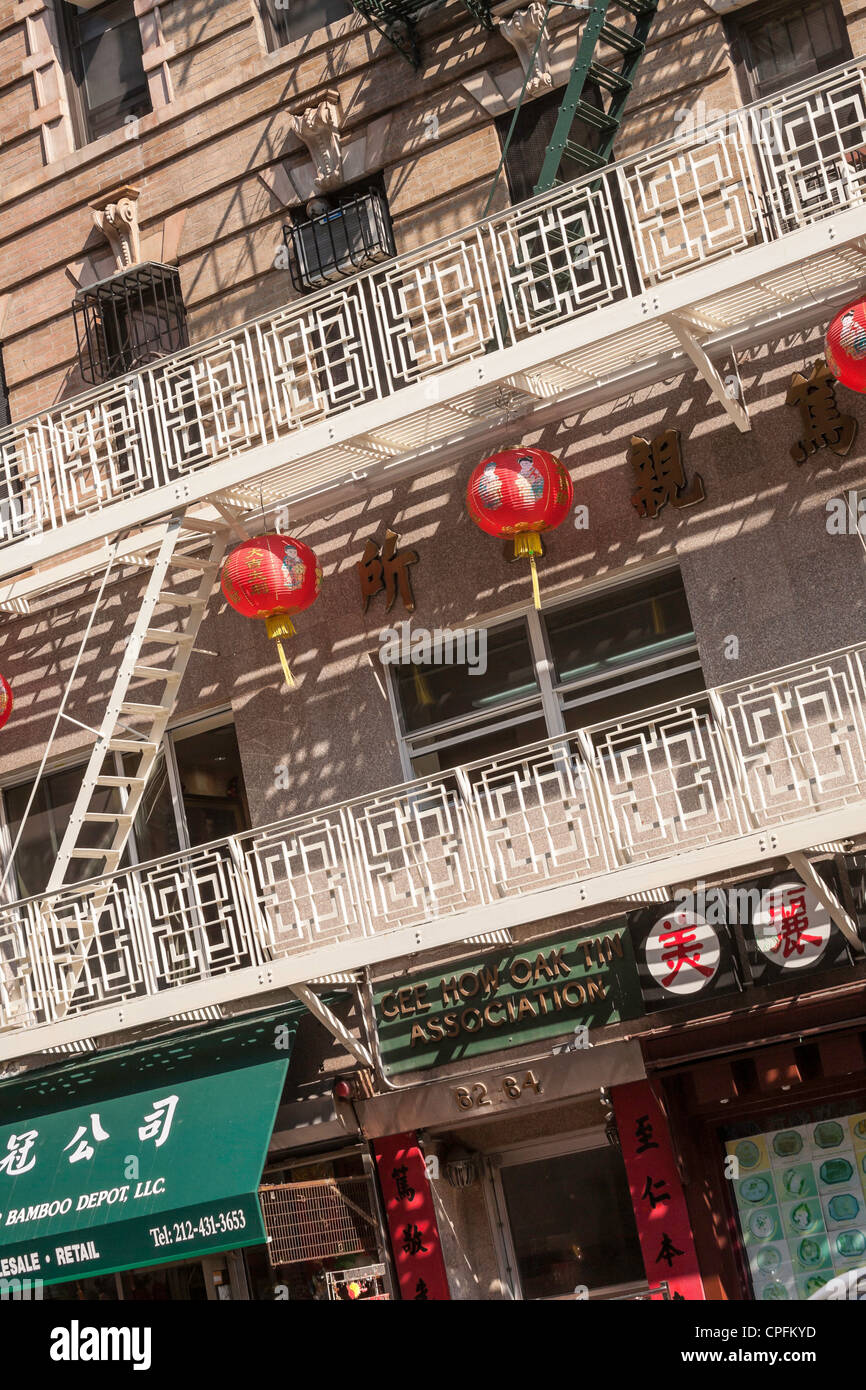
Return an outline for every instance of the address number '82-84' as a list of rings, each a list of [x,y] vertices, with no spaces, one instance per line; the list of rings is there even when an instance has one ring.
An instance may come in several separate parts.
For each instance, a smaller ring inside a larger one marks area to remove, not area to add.
[[[492,1098],[485,1084],[479,1082],[467,1087],[456,1087],[453,1093],[457,1107],[464,1110],[486,1106],[496,1103]],[[515,1100],[526,1090],[534,1090],[538,1095],[542,1094],[542,1084],[532,1071],[528,1071],[521,1082],[513,1076],[505,1076],[501,1082],[501,1089],[506,1099]]]

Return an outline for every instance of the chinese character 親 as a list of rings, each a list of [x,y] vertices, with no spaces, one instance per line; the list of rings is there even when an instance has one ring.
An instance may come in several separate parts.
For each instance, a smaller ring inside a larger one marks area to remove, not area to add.
[[[396,551],[398,535],[388,528],[384,545],[380,550],[378,543],[372,538],[366,542],[362,558],[356,565],[359,577],[364,611],[366,612],[371,598],[384,590],[386,597],[386,611],[390,611],[396,599],[398,591],[405,609],[410,612],[414,611],[415,604],[409,567],[418,562],[418,552],[412,549]]]
[[[38,1131],[30,1130],[17,1135],[12,1133],[7,1144],[7,1154],[0,1162],[0,1171],[5,1171],[8,1176],[15,1176],[27,1172],[35,1165],[36,1159],[35,1154],[29,1157],[32,1148],[38,1135]]]
[[[415,1190],[408,1183],[408,1170],[405,1164],[394,1168],[391,1175],[395,1182],[397,1195],[399,1199],[411,1202],[415,1196]]]
[[[160,1147],[168,1138],[179,1097],[172,1095],[152,1102],[152,1111],[144,1117],[145,1122],[138,1130],[139,1139],[143,1141],[155,1138],[155,1147]]]
[[[414,1255],[427,1252],[427,1248],[423,1243],[423,1239],[417,1224],[411,1223],[404,1228],[402,1235],[402,1250],[408,1255]]]
[[[839,456],[845,455],[851,447],[857,430],[857,421],[851,416],[841,414],[835,398],[835,379],[822,358],[814,362],[809,378],[798,372],[793,375],[786,399],[786,405],[799,407],[804,436],[790,450],[791,456],[798,465],[820,448],[826,447]]]
[[[87,1135],[87,1127],[82,1125],[78,1129],[72,1140],[64,1148],[64,1152],[69,1149],[75,1147],[68,1160],[70,1164],[84,1159],[88,1160],[92,1158],[95,1151],[85,1136]],[[92,1112],[90,1119],[93,1141],[100,1142],[110,1137],[107,1131],[103,1129],[98,1114]]]
[[[640,517],[653,519],[668,502],[678,509],[694,505],[704,500],[705,494],[701,475],[696,474],[690,485],[687,480],[681,451],[679,430],[669,428],[650,440],[637,436],[632,436],[628,457],[633,469],[637,488],[630,498]]]

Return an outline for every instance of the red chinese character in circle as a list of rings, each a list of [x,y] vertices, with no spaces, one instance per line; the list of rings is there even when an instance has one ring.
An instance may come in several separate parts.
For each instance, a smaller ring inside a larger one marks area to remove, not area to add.
[[[801,894],[769,903],[769,914],[777,928],[776,941],[769,951],[775,955],[781,950],[783,959],[787,961],[793,954],[802,955],[807,943],[819,947],[822,943],[822,937],[808,934],[809,922],[804,895]]]
[[[714,973],[713,968],[700,964],[702,948],[697,942],[697,936],[694,930],[688,927],[674,927],[672,923],[667,922],[663,925],[671,930],[661,932],[659,938],[662,948],[662,960],[666,966],[671,967],[670,972],[661,982],[666,989],[684,966],[689,966],[706,978],[712,978]]]

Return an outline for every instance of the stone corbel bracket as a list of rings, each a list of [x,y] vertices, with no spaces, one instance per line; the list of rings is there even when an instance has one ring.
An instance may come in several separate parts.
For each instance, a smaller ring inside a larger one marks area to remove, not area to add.
[[[140,190],[127,184],[91,205],[94,225],[101,231],[108,241],[115,260],[115,270],[119,273],[141,262],[141,250],[137,202]]]
[[[532,74],[527,83],[527,92],[536,92],[544,87],[552,88],[553,84],[548,31],[544,31],[539,42],[539,35],[545,15],[545,8],[538,0],[534,0],[527,8],[516,11],[506,18],[495,18],[494,22],[507,42],[515,49],[525,76],[528,75],[534,52],[535,58]]]
[[[342,113],[337,92],[326,92],[318,105],[289,115],[289,127],[308,149],[315,171],[315,178],[312,188],[313,195],[319,195],[339,187],[343,181],[343,160],[341,144],[341,133]]]

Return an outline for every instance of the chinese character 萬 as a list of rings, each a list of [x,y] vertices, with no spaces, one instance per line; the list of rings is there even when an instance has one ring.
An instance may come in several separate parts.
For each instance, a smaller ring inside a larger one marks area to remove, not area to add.
[[[705,494],[701,476],[697,473],[689,486],[681,453],[679,430],[669,429],[649,440],[638,436],[632,436],[628,457],[633,469],[637,488],[630,498],[640,517],[653,519],[668,502],[678,509],[694,505],[704,500]]]
[[[28,1161],[28,1157],[38,1135],[38,1131],[30,1130],[17,1135],[11,1134],[7,1144],[7,1154],[0,1162],[0,1171],[5,1171],[8,1176],[15,1176],[27,1172],[35,1165],[36,1160],[35,1153]]]
[[[388,528],[381,553],[377,542],[372,538],[366,542],[362,558],[356,566],[359,577],[364,611],[366,612],[371,598],[383,590],[386,595],[386,611],[390,611],[399,592],[404,608],[410,612],[414,611],[415,603],[408,567],[418,562],[418,552],[412,549],[396,552],[398,535]]]
[[[842,414],[836,402],[834,386],[835,379],[822,358],[814,363],[808,379],[798,372],[794,374],[786,399],[786,405],[799,407],[804,436],[790,450],[791,456],[798,465],[820,448],[826,447],[839,456],[845,455],[851,447],[857,430],[857,421],[851,416]]]
[[[177,1094],[152,1102],[152,1112],[144,1116],[145,1122],[138,1130],[139,1139],[143,1141],[155,1138],[155,1147],[159,1147],[167,1140],[175,1111],[179,1099]]]
[[[415,1190],[408,1183],[408,1170],[405,1164],[394,1168],[391,1175],[395,1182],[397,1196],[400,1200],[413,1201],[415,1194]]]
[[[84,1136],[87,1135],[87,1128],[81,1125],[72,1140],[64,1148],[63,1152],[76,1146],[68,1161],[71,1164],[84,1159],[88,1160],[93,1157],[95,1150]],[[92,1112],[90,1119],[93,1141],[100,1142],[110,1137],[108,1133],[102,1127],[98,1114]]]

